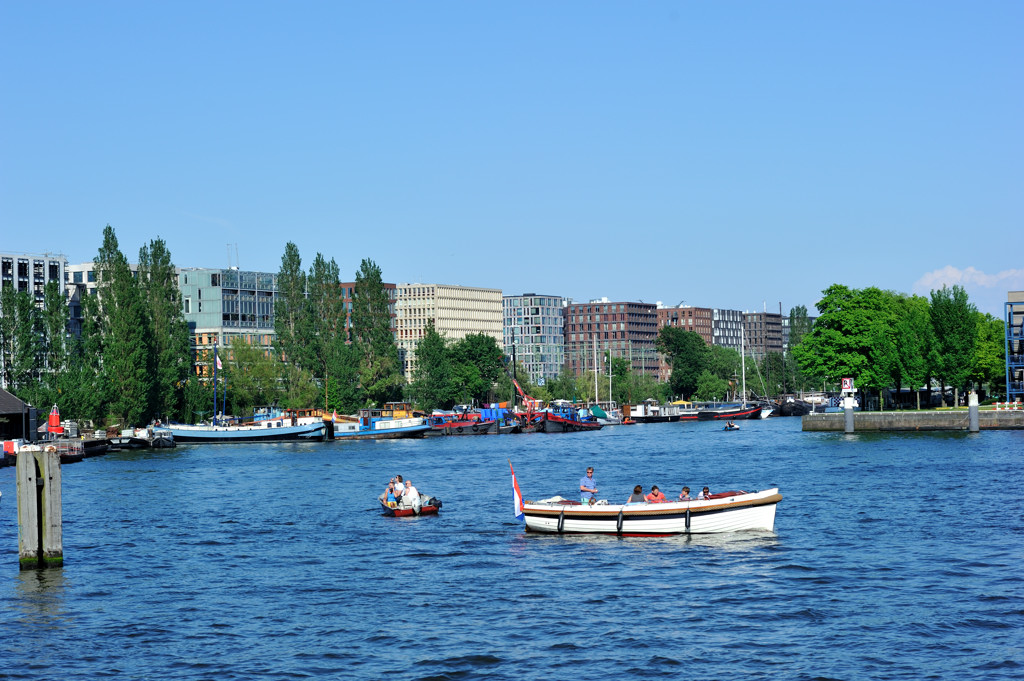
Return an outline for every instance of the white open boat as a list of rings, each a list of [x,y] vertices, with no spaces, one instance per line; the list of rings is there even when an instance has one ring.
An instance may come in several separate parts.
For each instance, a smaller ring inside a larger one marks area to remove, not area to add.
[[[522,507],[527,531],[567,534],[581,533],[626,536],[660,536],[680,534],[714,533],[752,530],[773,531],[776,507],[782,497],[777,487],[757,492],[736,491],[713,494],[710,499],[661,503],[608,504],[602,501],[589,506],[576,501],[558,498],[533,502],[524,500]]]

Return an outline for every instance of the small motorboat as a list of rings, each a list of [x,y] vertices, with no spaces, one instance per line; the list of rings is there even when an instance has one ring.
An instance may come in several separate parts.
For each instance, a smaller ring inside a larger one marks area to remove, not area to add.
[[[734,424],[729,424],[723,427],[724,432],[725,431],[733,431],[741,429],[738,425]]]
[[[401,517],[430,515],[437,514],[442,507],[442,501],[434,497],[420,493],[419,497],[410,504],[404,499],[400,502],[388,502],[384,500],[383,495],[377,498],[382,507],[383,515],[393,517]]]

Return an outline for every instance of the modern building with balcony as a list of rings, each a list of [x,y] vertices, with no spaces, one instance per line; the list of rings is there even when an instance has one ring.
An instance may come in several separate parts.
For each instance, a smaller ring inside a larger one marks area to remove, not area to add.
[[[657,305],[638,302],[612,302],[605,298],[583,303],[569,302],[565,308],[565,337],[566,367],[577,376],[589,371],[607,372],[603,357],[606,352],[612,357],[628,358],[633,371],[642,372],[655,377],[659,376],[659,356],[654,344],[658,331]]]
[[[532,384],[543,385],[548,380],[557,377],[562,370],[565,360],[564,309],[565,299],[559,296],[526,293],[516,296],[504,296],[502,300],[503,312],[503,352],[511,358],[514,350],[516,361],[524,367]]]
[[[1006,374],[1007,401],[1024,401],[1024,291],[1009,291],[1007,297],[1007,301],[1004,305]]]

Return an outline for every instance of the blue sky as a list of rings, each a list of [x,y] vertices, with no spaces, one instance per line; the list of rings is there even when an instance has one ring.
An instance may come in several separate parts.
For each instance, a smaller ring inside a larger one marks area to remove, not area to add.
[[[1024,289],[1024,82],[1024,4],[1017,2],[518,2],[95,2],[0,3],[0,251],[63,251],[73,263],[94,258],[106,223],[115,227],[123,251],[134,261],[140,246],[159,236],[167,242],[178,266],[228,266],[276,272],[287,240],[296,242],[307,266],[320,251],[351,278],[364,257],[378,262],[387,281],[447,283],[569,296],[746,309],[812,307],[821,290],[835,282],[925,294],[944,283],[963,283],[980,309],[999,314],[1007,289]]]

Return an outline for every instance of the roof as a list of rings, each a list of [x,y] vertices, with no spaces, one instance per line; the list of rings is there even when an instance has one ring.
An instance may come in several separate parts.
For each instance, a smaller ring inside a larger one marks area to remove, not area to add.
[[[0,389],[0,414],[21,413],[25,411],[27,404],[6,390]]]

